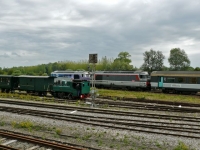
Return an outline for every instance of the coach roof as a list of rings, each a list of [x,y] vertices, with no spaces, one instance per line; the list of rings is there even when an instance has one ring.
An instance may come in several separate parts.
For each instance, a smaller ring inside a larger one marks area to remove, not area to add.
[[[178,76],[183,77],[200,77],[200,71],[153,71],[151,74],[151,76],[170,76],[170,77],[174,76],[175,77],[177,76],[180,77]]]

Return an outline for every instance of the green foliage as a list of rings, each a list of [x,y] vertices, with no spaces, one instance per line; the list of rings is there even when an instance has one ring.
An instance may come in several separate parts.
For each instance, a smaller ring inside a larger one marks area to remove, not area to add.
[[[61,129],[57,128],[55,131],[57,135],[61,135],[62,131]]]
[[[188,146],[183,143],[184,142],[179,142],[179,144],[173,149],[176,150],[189,150]]]
[[[197,67],[193,70],[196,71],[200,71],[200,67]]]
[[[21,75],[22,74],[20,70],[14,70],[12,74],[12,75],[17,76]]]
[[[131,63],[131,61],[130,57],[132,56],[127,52],[121,52],[118,54],[118,58],[115,59],[112,65],[112,69],[116,71],[122,70],[121,71],[133,70],[133,66],[129,64]]]
[[[17,76],[22,75],[44,76],[49,76],[53,71],[60,70],[82,71],[91,71],[90,68],[88,61],[89,60],[84,60],[76,62],[74,61],[61,61],[52,63],[36,65],[37,66],[24,66],[8,68],[0,68],[0,74],[9,75],[13,75]],[[133,68],[133,67],[134,66],[130,65],[131,61],[130,57],[132,56],[127,52],[120,52],[118,56],[119,57],[115,59],[111,58],[103,57],[102,58],[96,65],[95,63],[96,70],[137,70],[137,68]]]
[[[170,50],[170,57],[169,55],[168,61],[170,65],[171,70],[176,70],[174,71],[182,70],[186,70],[190,69],[190,61],[187,55],[184,50],[182,50],[179,48],[174,48]]]
[[[160,71],[158,70],[163,70],[164,65],[163,67],[165,56],[164,56],[161,51],[155,51],[152,49],[149,51],[145,51],[145,53],[143,53],[144,59],[143,57],[144,61],[144,62],[142,66],[141,67],[142,70],[147,70],[145,71],[151,72],[155,70]]]

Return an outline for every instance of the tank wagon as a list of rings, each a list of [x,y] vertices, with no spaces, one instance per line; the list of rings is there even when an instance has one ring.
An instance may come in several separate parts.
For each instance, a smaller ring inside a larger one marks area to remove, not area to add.
[[[54,78],[56,77],[44,76],[11,76],[1,75],[0,78],[0,86],[1,92],[14,92],[15,90],[24,91],[28,93],[34,93],[38,95],[47,95],[47,93],[51,93],[54,96],[62,98],[70,98],[68,99],[79,98],[84,99],[90,96],[89,94],[90,92],[90,83],[89,81],[77,80],[68,81],[64,81],[63,80],[61,84],[58,83],[60,82],[54,83]]]
[[[200,92],[200,71],[153,71],[151,74],[151,85],[152,89],[160,89],[165,93],[173,92],[174,93],[195,93]]]
[[[105,88],[111,88],[124,89],[133,90],[131,89],[138,90],[149,90],[151,89],[150,78],[148,72],[142,71],[102,71],[100,72],[95,72],[94,77],[95,75],[95,83],[96,87]]]

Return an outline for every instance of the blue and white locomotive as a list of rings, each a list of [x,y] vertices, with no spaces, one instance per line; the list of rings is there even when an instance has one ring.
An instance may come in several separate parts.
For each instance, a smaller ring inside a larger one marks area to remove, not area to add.
[[[84,71],[55,71],[53,72],[52,72],[50,76],[53,77],[55,77],[54,82],[58,82],[64,80],[75,80],[73,79],[80,80],[90,80],[90,74],[88,72]]]

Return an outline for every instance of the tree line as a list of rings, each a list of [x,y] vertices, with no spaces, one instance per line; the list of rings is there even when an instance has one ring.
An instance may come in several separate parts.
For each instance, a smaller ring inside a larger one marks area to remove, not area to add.
[[[95,66],[96,70],[103,71],[130,71],[141,70],[148,71],[149,73],[153,71],[165,71],[169,70],[178,71],[200,71],[199,67],[194,68],[190,66],[190,61],[187,55],[184,50],[182,50],[179,48],[174,48],[170,50],[170,55],[168,59],[168,60],[170,67],[168,67],[164,66],[164,59],[166,58],[161,51],[156,51],[152,49],[143,53],[143,61],[144,61],[140,68],[134,67],[131,63],[131,55],[127,52],[121,52],[119,53],[117,58],[107,58],[106,56],[101,58]],[[84,60],[82,61],[61,61],[52,63],[36,65],[37,66],[24,66],[8,68],[1,68],[0,66],[0,74],[3,75],[16,75],[14,76],[25,75],[46,76],[50,75],[53,71],[57,70],[84,71],[92,71],[92,65],[88,63],[88,60]]]

